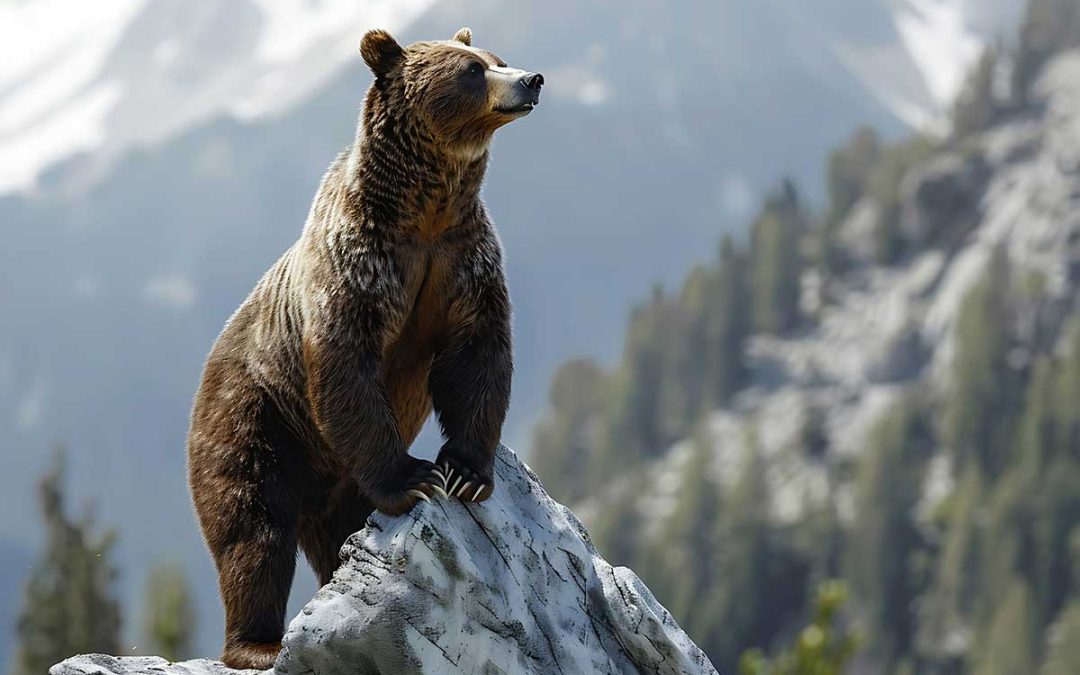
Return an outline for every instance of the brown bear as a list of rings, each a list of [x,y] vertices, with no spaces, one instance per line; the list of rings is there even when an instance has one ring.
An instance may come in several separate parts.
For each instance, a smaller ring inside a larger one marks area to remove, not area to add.
[[[188,443],[189,484],[202,531],[215,563],[226,616],[223,662],[232,668],[269,668],[279,653],[297,548],[303,549],[322,585],[330,581],[343,540],[362,527],[372,510],[399,515],[437,494],[481,502],[493,493],[493,460],[509,401],[512,370],[510,308],[499,240],[479,194],[488,159],[487,147],[495,129],[529,113],[538,102],[543,76],[510,68],[491,52],[471,47],[471,31],[462,28],[450,41],[421,41],[403,48],[384,30],[364,34],[359,51],[375,76],[366,96],[355,142],[332,163],[321,183],[300,238],[266,274],[228,322],[209,355],[194,404]],[[407,450],[433,408],[445,438],[435,464],[411,457]]]

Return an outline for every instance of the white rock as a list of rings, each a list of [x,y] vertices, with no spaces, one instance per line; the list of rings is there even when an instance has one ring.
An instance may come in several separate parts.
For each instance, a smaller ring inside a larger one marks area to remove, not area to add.
[[[70,658],[50,668],[49,675],[141,675],[145,674],[162,675],[235,675],[241,673],[260,673],[256,670],[233,670],[216,661],[200,659],[177,663],[171,663],[158,656],[118,657],[100,654],[90,654]]]
[[[715,673],[706,656],[697,648],[631,570],[609,566],[594,550],[582,525],[568,509],[552,501],[533,474],[508,449],[500,448],[496,461],[497,488],[492,498],[479,506],[443,500],[421,505],[405,518],[372,517],[367,528],[351,538],[343,549],[344,565],[290,625],[276,670],[284,675],[354,673],[365,666],[372,672],[405,673],[621,673],[626,672]]]
[[[631,570],[609,565],[597,553],[577,517],[549,497],[534,474],[510,450],[500,446],[496,460],[496,491],[487,502],[469,505],[441,499],[419,505],[407,516],[393,518],[377,514],[342,549],[343,566],[289,626],[274,672],[282,675],[382,673],[699,673],[716,673],[710,662]],[[72,658],[50,669],[51,675],[218,675],[234,672],[215,662],[202,660],[171,664],[157,658],[90,655]]]

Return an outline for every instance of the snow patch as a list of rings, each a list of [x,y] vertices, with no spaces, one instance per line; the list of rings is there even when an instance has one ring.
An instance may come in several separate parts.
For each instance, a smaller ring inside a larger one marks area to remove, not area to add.
[[[0,3],[0,127],[0,193],[32,189],[45,168],[81,153],[94,153],[96,169],[134,147],[160,142],[208,118],[224,114],[247,120],[277,114],[299,103],[346,65],[358,61],[357,45],[363,32],[376,26],[398,31],[431,5],[434,0],[376,0],[360,3],[301,0],[254,0],[260,19],[252,48],[225,49],[212,68],[198,62],[203,55],[194,51],[205,44],[230,45],[227,34],[244,35],[243,25],[221,25],[201,19],[227,10],[212,0],[193,0],[180,6],[151,4],[144,0],[114,0],[104,3],[72,3],[64,0]],[[168,23],[138,20],[167,6],[177,13]],[[129,35],[135,25],[152,32],[136,36]]]
[[[897,12],[894,19],[897,30],[908,53],[920,72],[939,110],[946,110],[951,105],[962,86],[968,72],[979,57],[983,49],[983,41],[968,26],[965,19],[964,4],[962,0],[909,0]]]

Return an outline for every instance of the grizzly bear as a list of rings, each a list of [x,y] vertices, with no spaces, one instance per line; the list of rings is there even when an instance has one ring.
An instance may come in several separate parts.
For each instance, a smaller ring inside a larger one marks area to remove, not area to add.
[[[372,30],[363,36],[359,51],[375,76],[365,98],[355,142],[331,164],[320,185],[300,238],[265,275],[228,322],[207,359],[193,408],[188,444],[189,485],[204,537],[216,565],[225,613],[224,663],[233,668],[269,668],[279,652],[298,546],[304,552],[322,585],[328,583],[339,562],[339,548],[374,510],[395,516],[438,494],[476,503],[492,495],[494,454],[508,406],[512,372],[510,308],[499,240],[479,194],[488,159],[488,146],[494,130],[529,113],[538,102],[543,76],[510,68],[492,52],[472,47],[470,30],[462,29],[448,41],[422,41],[403,48],[386,31]],[[407,451],[433,408],[445,439],[434,463],[411,457]]]

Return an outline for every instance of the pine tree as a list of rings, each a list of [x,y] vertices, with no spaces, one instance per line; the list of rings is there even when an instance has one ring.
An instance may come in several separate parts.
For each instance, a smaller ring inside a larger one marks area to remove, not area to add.
[[[144,630],[152,652],[172,662],[191,657],[195,616],[190,589],[183,571],[178,565],[164,563],[156,565],[149,575],[145,593]]]
[[[972,651],[975,675],[1029,675],[1036,671],[1038,648],[1035,642],[1034,629],[1036,625],[1030,590],[1022,579],[1013,579],[1004,587],[1003,600],[994,616],[987,636],[978,649]]]
[[[609,468],[619,461],[635,461],[654,456],[666,448],[671,439],[663,437],[659,423],[660,395],[665,370],[668,330],[674,319],[675,311],[672,304],[659,287],[654,287],[652,301],[633,311],[628,327],[622,362],[612,379],[612,399],[602,442],[602,451],[597,460],[597,471],[590,474],[590,484],[600,484]]]
[[[912,168],[930,156],[936,147],[926,136],[914,136],[883,148],[867,179],[866,193],[877,205],[881,212],[874,234],[874,258],[880,264],[891,264],[897,261],[903,251],[903,239],[900,228],[901,196],[903,181]]]
[[[1007,362],[1011,346],[1009,300],[1009,266],[1005,252],[998,248],[994,253],[984,279],[964,299],[959,311],[954,337],[954,355],[949,390],[945,404],[943,433],[946,442],[950,445],[961,468],[972,461],[988,476],[997,476],[1012,455],[1013,425],[1019,409],[1018,391],[1020,387],[1016,374]]]
[[[1020,31],[1019,46],[1014,60],[1013,77],[1013,93],[1021,102],[1025,99],[1041,68],[1054,54],[1080,44],[1080,8],[1074,0],[1030,0]]]
[[[820,226],[817,230],[815,250],[817,261],[826,276],[835,276],[844,272],[850,262],[839,242],[839,230],[854,205],[867,194],[868,183],[882,151],[882,143],[876,132],[867,127],[860,127],[845,144],[831,153],[828,162],[827,192],[828,204]]]
[[[640,534],[642,530],[643,517],[640,510],[639,497],[645,488],[645,476],[634,476],[624,489],[617,491],[613,499],[604,504],[604,508],[590,520],[590,535],[597,549],[613,564],[631,566],[635,566],[640,559],[641,551]]]
[[[710,605],[705,613],[714,628],[704,642],[706,651],[723,672],[732,671],[746,648],[766,648],[803,607],[806,599],[805,585],[809,576],[809,565],[795,550],[789,539],[772,522],[770,512],[773,502],[766,473],[766,466],[754,430],[750,430],[741,474],[729,499],[725,500],[718,544],[718,565],[714,578],[719,580],[713,598],[701,598]]]
[[[905,399],[871,429],[865,456],[861,460],[856,477],[855,516],[848,553],[849,575],[871,621],[869,639],[885,663],[895,663],[911,651],[915,629],[915,618],[912,600],[919,588],[911,567],[914,557],[925,545],[914,520],[914,509],[921,495],[921,482],[930,444],[925,423],[920,412],[912,401]]]
[[[706,392],[705,400],[709,408],[727,405],[745,383],[746,369],[743,351],[745,341],[750,329],[749,307],[744,256],[737,250],[730,236],[725,236],[722,240],[714,286],[710,295],[704,327],[705,335],[705,352],[702,356],[702,368],[705,374]]]
[[[752,241],[753,245],[751,277],[755,327],[762,332],[778,334],[794,328],[800,319],[799,309],[802,268],[800,245],[804,224],[797,193],[792,183],[786,181],[780,190],[767,199],[762,211],[752,226]]]
[[[958,656],[956,645],[946,644],[947,636],[962,634],[967,630],[983,590],[983,531],[979,525],[987,498],[980,471],[970,466],[962,476],[948,501],[941,518],[943,543],[934,562],[932,585],[926,594],[920,617],[920,633],[921,651],[940,662],[955,662]]]
[[[1070,596],[1080,590],[1074,585],[1071,535],[1080,527],[1080,462],[1073,458],[1058,457],[1048,464],[1030,497],[1032,501],[1032,519],[1028,526],[1032,533],[1034,548],[1032,553],[1030,581],[1033,601],[1034,618],[1040,627],[1046,625],[1061,609]]]
[[[674,510],[663,519],[657,540],[649,542],[650,555],[644,562],[644,568],[649,571],[648,578],[656,580],[656,590],[669,610],[680,619],[680,625],[702,645],[707,645],[711,637],[714,617],[708,615],[708,608],[702,601],[702,589],[714,588],[725,580],[718,577],[716,554],[719,549],[719,517],[723,510],[720,490],[711,471],[713,451],[707,439],[699,435],[694,441],[689,456],[682,470]]]
[[[1056,454],[1080,461],[1080,408],[1074,403],[1080,400],[1080,319],[1074,317],[1069,327],[1067,346],[1067,357],[1061,366],[1059,376],[1055,386],[1056,397],[1055,414],[1058,421],[1055,433]]]
[[[108,560],[114,538],[112,531],[95,536],[93,519],[89,514],[76,521],[65,514],[63,484],[64,466],[61,453],[55,465],[41,480],[39,492],[46,530],[44,555],[31,573],[17,627],[18,643],[15,672],[24,675],[40,675],[60,661],[76,654],[94,652],[118,654],[121,619],[120,606],[112,594],[117,573]]]
[[[705,327],[709,304],[714,291],[712,275],[706,267],[698,266],[688,275],[665,332],[665,355],[660,385],[657,415],[660,438],[666,442],[681,438],[688,434],[705,404],[706,371],[702,366],[707,351]]]
[[[874,130],[867,127],[860,127],[845,144],[831,154],[828,163],[828,194],[829,204],[826,220],[830,222],[837,222],[846,216],[848,212],[865,193],[869,179],[882,151],[882,143]]]
[[[587,359],[576,359],[561,365],[552,379],[549,397],[550,412],[535,428],[529,461],[544,481],[546,488],[560,501],[573,502],[584,497],[588,493],[587,470],[599,445],[599,429],[608,393],[608,377],[596,363]]]
[[[998,53],[996,48],[986,48],[968,76],[967,82],[954,103],[952,111],[952,134],[954,138],[960,139],[985,129],[992,123],[997,113],[997,104],[994,91],[994,82],[998,61]]]
[[[1040,675],[1074,675],[1080,672],[1080,601],[1073,601],[1061,614],[1048,632],[1046,656]]]

